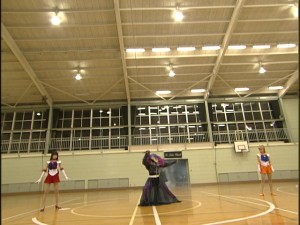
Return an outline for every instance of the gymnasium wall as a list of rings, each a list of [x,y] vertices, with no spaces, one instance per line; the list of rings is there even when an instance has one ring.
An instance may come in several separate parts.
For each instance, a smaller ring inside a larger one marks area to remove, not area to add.
[[[95,151],[89,154],[76,152],[75,154],[67,153],[61,153],[60,158],[67,174],[72,180],[70,181],[61,183],[63,189],[90,189],[120,187],[128,187],[143,186],[147,177],[147,172],[141,162],[143,156],[143,152],[117,153],[103,154],[99,151]],[[256,155],[258,152],[257,145],[250,145],[250,151],[243,153],[236,153],[234,149],[233,145],[221,146],[217,146],[209,149],[191,150],[183,150],[183,158],[188,160],[190,180],[191,184],[242,181],[247,181],[258,180]],[[43,187],[34,183],[40,176],[42,169],[46,165],[46,161],[49,160],[49,156],[21,156],[20,157],[2,158],[2,193],[13,192],[38,191]],[[298,179],[298,145],[287,143],[276,143],[276,145],[266,146],[267,151],[271,154],[271,159],[275,169],[273,179]],[[162,156],[164,152],[155,152]],[[65,178],[61,174],[61,181]]]

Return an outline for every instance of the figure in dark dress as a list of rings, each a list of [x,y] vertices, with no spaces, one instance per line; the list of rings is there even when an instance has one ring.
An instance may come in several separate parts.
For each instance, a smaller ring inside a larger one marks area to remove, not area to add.
[[[180,202],[177,198],[169,189],[166,184],[166,179],[160,176],[161,169],[165,167],[171,166],[177,162],[177,160],[171,161],[173,162],[168,162],[159,156],[155,154],[150,154],[150,151],[146,151],[142,162],[148,171],[149,172],[149,176],[144,186],[142,195],[141,197],[139,206],[148,206],[168,204]]]

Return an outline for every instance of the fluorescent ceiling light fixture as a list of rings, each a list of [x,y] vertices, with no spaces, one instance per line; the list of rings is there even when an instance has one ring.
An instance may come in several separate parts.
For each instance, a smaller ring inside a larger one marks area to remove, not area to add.
[[[130,49],[126,49],[126,52],[131,53],[138,53],[145,52],[145,49],[141,48],[134,48]]]
[[[177,51],[181,51],[185,52],[190,51],[195,51],[196,48],[194,47],[179,47],[178,46]]]
[[[202,50],[219,50],[220,48],[220,46],[204,46],[203,45]]]
[[[269,90],[279,90],[283,89],[283,86],[269,86],[269,88],[268,86]]]
[[[172,92],[168,90],[158,90],[160,91],[156,91],[157,96],[158,95],[163,94],[169,94]]]
[[[232,49],[239,50],[246,49],[246,45],[231,45],[227,47],[229,48],[228,49],[234,50]]]
[[[170,48],[152,48],[152,52],[169,52],[170,50]]]
[[[279,44],[278,43],[277,48],[292,48],[296,46],[296,44],[288,43],[290,44]]]
[[[222,127],[226,126],[224,125],[226,124],[220,124],[217,126]]]
[[[192,88],[191,93],[199,93],[204,92],[207,90],[203,89],[193,89]]]
[[[270,45],[253,45],[253,49],[267,49],[271,47]]]
[[[61,20],[59,16],[58,17],[58,13],[55,13],[55,17],[54,15],[51,19],[51,23],[54,25],[59,25],[61,22]]]
[[[238,91],[248,91],[250,89],[246,87],[241,87],[243,88],[236,88],[233,90]]]

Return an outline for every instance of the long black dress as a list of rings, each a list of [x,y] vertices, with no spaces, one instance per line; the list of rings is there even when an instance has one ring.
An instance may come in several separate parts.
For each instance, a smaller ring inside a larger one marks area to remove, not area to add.
[[[143,163],[148,171],[149,171],[149,176],[144,186],[142,195],[141,197],[139,206],[147,206],[158,205],[169,204],[177,202],[180,202],[172,192],[170,191],[165,183],[167,181],[164,179],[160,179],[159,174],[160,167],[165,167],[170,166],[176,163],[176,161],[174,161],[170,163],[164,161],[162,165],[151,160],[150,155],[149,153],[146,153],[143,159]]]

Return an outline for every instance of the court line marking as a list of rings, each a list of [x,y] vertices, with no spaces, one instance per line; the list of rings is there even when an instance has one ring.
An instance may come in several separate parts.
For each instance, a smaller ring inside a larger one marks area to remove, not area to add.
[[[130,215],[121,215],[117,216],[115,215],[113,216],[97,215],[81,214],[74,211],[80,208],[85,207],[92,205],[96,205],[98,203],[91,204],[87,204],[88,202],[87,203],[86,201],[86,205],[77,207],[72,209],[71,208],[71,213],[74,215],[85,217],[102,218],[119,218],[130,217]],[[172,214],[176,213],[191,210],[199,207],[203,204],[201,202],[194,200],[186,200],[189,201],[195,202],[198,204],[192,207],[179,210],[168,212],[160,213],[161,215],[164,214],[164,215],[168,214]],[[101,202],[113,200],[121,200],[119,199],[105,199],[107,200],[103,200],[91,201],[92,202]],[[153,215],[152,213],[150,214],[134,215],[137,217],[147,216],[151,216]],[[176,204],[181,204],[179,203],[173,203]],[[141,206],[144,207],[148,207],[146,206]]]
[[[281,208],[276,208],[277,210],[281,210],[287,212],[298,215],[298,213],[293,211],[288,210]]]
[[[235,200],[240,201],[247,203],[259,205],[266,206],[266,205],[253,202],[244,200],[236,199],[237,198],[241,198],[252,199],[254,200],[263,202],[269,205],[269,209],[258,214],[257,214],[250,216],[244,217],[228,220],[221,221],[217,222],[202,224],[203,225],[212,225],[228,223],[240,221],[254,218],[262,216],[267,214],[271,212],[276,208],[275,205],[267,201],[259,199],[246,197],[238,196],[231,197],[229,196],[219,195],[206,192],[202,192],[213,196],[217,196],[221,197]]]
[[[280,186],[282,187],[278,187],[276,190],[279,192],[284,193],[289,195],[298,196],[298,194],[293,193],[285,191],[279,190],[285,187]],[[288,187],[287,185],[286,187]],[[296,186],[296,188],[297,188],[297,187]]]
[[[153,211],[156,225],[161,225],[161,221],[160,221],[158,213],[155,206],[152,206]]]
[[[36,217],[34,217],[33,219],[32,217],[32,222],[39,225],[48,225],[46,224],[41,222],[36,219]]]
[[[34,209],[36,210],[32,210],[27,212],[22,213],[9,217],[2,219],[2,221],[4,221],[17,217],[32,213],[37,211],[38,210],[40,209]],[[70,202],[81,198],[74,198],[76,199],[68,200],[60,203],[63,203]],[[54,204],[46,207],[44,208],[49,208],[55,206]]]
[[[129,225],[132,225],[135,218],[138,207],[142,194],[142,192],[138,200],[135,208],[130,221]]]

